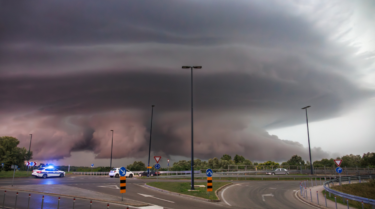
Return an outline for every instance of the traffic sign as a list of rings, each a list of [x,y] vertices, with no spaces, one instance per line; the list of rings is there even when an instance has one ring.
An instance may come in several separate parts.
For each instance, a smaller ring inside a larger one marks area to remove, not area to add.
[[[343,169],[341,167],[337,167],[336,170],[336,172],[340,174],[341,172],[342,174]]]
[[[333,161],[335,162],[335,163],[339,168],[342,162],[342,160],[338,159]]]
[[[34,162],[30,162],[30,166],[34,166]]]
[[[126,193],[126,176],[120,176],[120,193]],[[124,168],[123,166],[122,168]],[[125,170],[126,172],[126,169]],[[122,197],[123,199],[123,196]]]
[[[126,168],[125,167],[121,167],[119,170],[120,177],[121,175],[122,177],[126,175]]]
[[[94,164],[91,164],[91,167],[94,167]]]
[[[155,164],[155,169],[160,169],[160,164]]]
[[[154,156],[154,158],[157,164],[158,162],[159,164],[159,162],[161,158],[161,156]]]
[[[207,177],[207,192],[212,192],[213,191],[212,178],[213,177]],[[209,170],[211,170],[210,168]]]
[[[213,173],[212,169],[207,169],[206,172],[206,176],[208,177],[212,177]]]
[[[151,169],[153,167],[149,166],[148,165],[147,169]]]

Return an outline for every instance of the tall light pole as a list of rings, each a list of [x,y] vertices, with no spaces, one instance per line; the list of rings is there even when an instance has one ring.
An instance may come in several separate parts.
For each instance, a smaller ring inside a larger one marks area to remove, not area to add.
[[[150,132],[149,148],[148,164],[148,167],[150,167],[150,158],[151,144],[152,134],[152,130],[153,114],[153,109],[155,105],[150,106],[152,107],[151,115],[151,119]],[[151,176],[148,174],[150,174],[150,170],[151,169],[147,168],[147,177]]]
[[[309,153],[310,163],[311,173],[313,176],[313,164],[311,156],[310,140],[309,136],[309,132],[308,119],[307,108],[311,107],[309,106],[307,106],[301,109],[305,109],[306,115],[307,131],[308,139]]]
[[[30,160],[30,153],[32,138],[32,134],[30,134],[30,142],[29,146],[28,159],[28,163]],[[27,169],[28,171],[29,168],[29,164]]]
[[[112,134],[112,138],[111,149],[111,153],[110,166],[110,171],[112,168],[112,158],[113,144],[113,132],[115,131],[111,130]]]
[[[194,155],[193,142],[194,138],[193,123],[193,69],[200,69],[203,67],[201,66],[182,66],[182,69],[190,69],[191,71],[191,190],[195,190],[194,185]]]

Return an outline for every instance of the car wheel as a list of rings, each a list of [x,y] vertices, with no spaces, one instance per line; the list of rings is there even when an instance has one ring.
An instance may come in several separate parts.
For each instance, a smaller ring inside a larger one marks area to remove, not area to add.
[[[131,178],[133,178],[133,175],[131,174],[128,176]]]
[[[45,178],[43,179],[47,178],[47,176],[45,173],[42,178]]]
[[[110,178],[113,178],[113,176],[110,176]]]
[[[273,175],[275,175],[275,173],[270,174]]]
[[[60,178],[64,177],[64,174],[60,174]]]
[[[117,174],[116,173],[115,178],[119,178],[119,175]]]

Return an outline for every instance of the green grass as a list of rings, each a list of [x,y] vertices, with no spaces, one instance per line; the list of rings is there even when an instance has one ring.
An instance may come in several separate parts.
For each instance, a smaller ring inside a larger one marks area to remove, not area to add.
[[[345,193],[354,195],[371,199],[375,199],[375,182],[373,179],[373,183],[365,183],[347,184],[340,186],[336,186],[332,187],[332,189]],[[360,209],[362,209],[362,205],[360,202],[349,200],[349,206]],[[334,201],[334,195],[331,194],[331,197],[329,197],[328,192],[324,191],[322,193],[327,195],[327,199]],[[337,203],[346,205],[346,199],[345,202],[344,204],[341,197],[336,197],[337,199]],[[364,208],[372,209],[372,206],[368,204],[364,204]]]
[[[250,181],[248,180],[255,181],[266,181],[289,180],[294,181],[294,178],[279,177],[264,177],[263,179],[260,177],[236,177],[213,177],[213,180],[217,180],[236,181]],[[167,179],[170,180],[183,180],[192,179],[189,177],[183,177],[179,178],[159,178],[159,180]],[[306,177],[306,178],[301,177],[297,177],[296,176],[295,181],[309,180],[310,182],[310,178]],[[147,179],[156,179],[156,177],[138,177],[136,178]],[[206,177],[200,177],[196,177],[193,179],[200,180],[206,180]],[[317,177],[317,182],[320,183],[318,178]],[[324,180],[324,178],[322,178],[322,183]],[[312,180],[315,181],[315,178]]]
[[[16,171],[15,173],[15,177],[30,177],[31,175],[31,171]],[[13,171],[1,171],[0,174],[0,178],[12,178],[13,176]]]
[[[213,182],[213,192],[210,192],[210,193],[209,197],[208,194],[206,190],[206,187],[195,187],[195,190],[199,190],[197,191],[188,191],[191,187],[191,183],[189,182],[149,182],[151,183],[147,183],[147,185],[170,191],[192,196],[199,197],[212,200],[216,200],[218,199],[215,194],[215,191],[222,186],[223,186],[230,183],[228,182]],[[206,182],[196,182],[195,186],[196,185],[206,185]]]
[[[26,177],[32,177],[32,171],[17,171],[16,170],[14,178],[15,176],[15,178]],[[1,171],[0,174],[0,178],[13,178],[13,171]],[[65,175],[71,175],[71,172],[66,172]]]

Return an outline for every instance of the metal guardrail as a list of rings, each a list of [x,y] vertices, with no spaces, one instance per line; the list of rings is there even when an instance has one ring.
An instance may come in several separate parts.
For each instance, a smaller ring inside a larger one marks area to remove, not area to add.
[[[191,174],[191,171],[157,171],[161,174],[169,174],[182,175],[186,175]],[[72,172],[72,174],[77,175],[109,175],[109,172]],[[140,173],[142,173],[145,171],[130,171],[136,175]],[[201,174],[201,171],[194,171],[195,174]]]
[[[334,190],[330,188],[330,184],[334,185],[335,182],[338,182],[341,186],[342,181],[348,181],[349,183],[354,180],[358,180],[361,184],[361,181],[365,180],[374,179],[375,177],[375,175],[366,175],[364,176],[353,176],[347,177],[347,176],[335,178],[335,179],[324,182],[324,189],[328,192],[333,194],[347,199],[365,203],[368,204],[375,205],[375,200],[357,196],[344,193]]]

